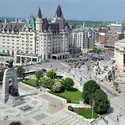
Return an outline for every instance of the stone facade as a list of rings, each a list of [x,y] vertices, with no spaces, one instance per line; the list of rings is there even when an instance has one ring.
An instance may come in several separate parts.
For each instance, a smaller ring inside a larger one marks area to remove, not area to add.
[[[124,72],[125,70],[125,40],[123,39],[124,40],[120,40],[115,43],[114,53],[114,57],[116,66],[120,72]]]
[[[37,61],[43,59],[48,59],[52,57],[52,54],[60,53],[64,52],[68,52],[69,48],[70,38],[70,34],[71,30],[68,24],[63,16],[62,11],[60,6],[58,6],[55,16],[51,23],[48,22],[47,18],[43,18],[42,15],[40,8],[36,17],[32,16],[28,19],[27,19],[25,23],[18,22],[18,21],[14,23],[5,21],[6,22],[0,22],[0,51],[2,52],[6,52],[10,55],[16,58],[17,56],[17,54],[24,54],[36,55],[34,56],[39,58],[38,59]]]
[[[9,61],[8,70],[7,68],[4,72],[3,80],[2,89],[1,101],[4,103],[8,104],[8,105],[13,107],[18,105],[24,103],[23,99],[19,96],[18,85],[18,83],[16,71],[13,66],[13,61],[12,63],[10,62]]]

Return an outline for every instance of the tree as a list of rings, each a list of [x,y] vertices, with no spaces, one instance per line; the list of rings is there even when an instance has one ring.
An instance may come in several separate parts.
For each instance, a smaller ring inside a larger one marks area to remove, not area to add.
[[[23,78],[24,80],[25,76],[25,69],[21,66],[17,68],[17,73],[18,77]]]
[[[62,85],[60,81],[58,80],[57,80],[52,87],[52,91],[54,92],[58,92],[61,91]]]
[[[52,79],[56,78],[56,72],[53,70],[51,70],[47,72],[46,76]]]
[[[11,125],[23,125],[18,121],[16,122],[14,121],[9,124]]]
[[[37,79],[36,84],[38,86],[39,86],[39,82],[42,75],[42,72],[41,71],[37,71],[35,74]]]
[[[0,72],[0,81],[4,80],[3,79],[3,76],[4,72]]]
[[[66,78],[61,81],[63,88],[67,90],[73,87],[74,85],[74,81],[70,78],[66,77],[68,78]]]
[[[43,77],[41,80],[41,85],[42,87],[51,89],[54,84],[54,80],[48,77]]]
[[[93,104],[94,109],[95,112],[101,114],[102,114],[106,113],[110,106],[110,103],[107,96],[103,90],[99,89],[93,94],[91,101],[92,102],[93,101],[93,103],[91,103],[91,105]]]
[[[87,81],[84,85],[83,90],[83,94],[82,92],[83,98],[85,103],[89,104],[89,102],[93,94],[93,92],[94,94],[96,90],[100,89],[100,87],[94,80],[91,80]]]

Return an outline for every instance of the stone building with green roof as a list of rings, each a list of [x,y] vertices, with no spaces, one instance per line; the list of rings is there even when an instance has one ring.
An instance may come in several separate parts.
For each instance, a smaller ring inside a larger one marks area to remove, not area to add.
[[[39,9],[36,17],[32,16],[31,16],[27,19],[25,23],[21,22],[12,22],[8,22],[6,19],[4,22],[0,22],[0,52],[7,52],[10,56],[14,57],[15,64],[16,63],[17,63],[21,64],[27,62],[27,63],[38,62],[42,59],[43,60],[47,60],[53,57],[53,53],[54,55],[56,54],[61,55],[63,56],[58,58],[66,58],[69,56],[68,50],[69,50],[70,39],[71,29],[68,24],[63,15],[61,7],[59,5],[56,11],[56,13],[53,20],[50,22],[48,22],[47,18],[42,15],[40,7]],[[67,55],[68,52],[68,56]]]

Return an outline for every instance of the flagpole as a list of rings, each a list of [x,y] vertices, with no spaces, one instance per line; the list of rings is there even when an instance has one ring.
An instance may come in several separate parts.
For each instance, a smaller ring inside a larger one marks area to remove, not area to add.
[[[92,107],[92,120],[93,118],[93,105]]]
[[[93,109],[94,99],[92,102],[92,120],[93,118]]]

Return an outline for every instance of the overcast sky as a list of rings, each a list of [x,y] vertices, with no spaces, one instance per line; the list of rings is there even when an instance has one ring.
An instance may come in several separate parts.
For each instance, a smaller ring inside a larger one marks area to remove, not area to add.
[[[0,17],[23,17],[25,18],[31,15],[36,15],[38,9],[40,6],[43,16],[48,18],[50,19],[54,17],[56,9],[59,3],[61,5],[63,13],[66,19],[81,20],[95,20],[114,21],[125,21],[125,0],[0,0]]]

